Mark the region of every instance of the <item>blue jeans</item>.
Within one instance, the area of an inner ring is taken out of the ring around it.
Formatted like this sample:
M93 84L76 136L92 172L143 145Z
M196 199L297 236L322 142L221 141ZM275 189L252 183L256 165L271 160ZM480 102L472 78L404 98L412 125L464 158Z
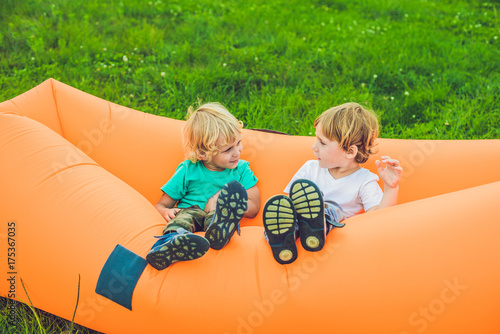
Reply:
M342 222L347 217L342 209L337 203L333 202L328 202L330 203L325 203L325 217L327 224L326 231L327 235L333 228L338 227L342 227L346 224L340 222Z

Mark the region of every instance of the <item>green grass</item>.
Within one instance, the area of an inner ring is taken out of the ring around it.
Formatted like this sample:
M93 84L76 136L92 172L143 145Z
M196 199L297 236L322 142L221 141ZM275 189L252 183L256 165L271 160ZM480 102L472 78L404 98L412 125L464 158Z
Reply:
M133 0L52 0L0 0L0 102L15 97L51 77L104 99L153 114L182 119L188 107L199 100L221 102L250 128L266 128L298 135L311 135L313 119L329 107L349 101L357 101L379 113L382 127L381 136L390 138L463 139L500 138L500 48L499 1L439 0L257 0L250 1L190 0L155 1ZM59 333L69 326L67 322L39 311L40 323L31 308L18 305L22 328L19 332L37 333L41 324L47 333ZM1 331L6 333L7 299L0 297Z
M0 297L0 333L50 334L100 334L100 332L95 331L74 323L74 317L79 304L80 286L80 279L79 277L75 308L73 312L73 319L69 321L55 316L42 310L35 308L32 303L30 297L22 303L17 300ZM20 280L23 290L27 293L22 279Z
M51 314L22 303L13 301L4 297L0 297L0 333L4 333L47 334L100 334L100 333L61 318L56 317Z
M357 101L377 112L381 117L382 137L446 139L500 138L500 31L497 1L367 0L324 0L186 1L93 0L87 1L1 0L0 5L0 101L14 97L50 77L110 101L150 113L182 119L188 107L199 99L206 101L220 101L250 128L267 128L298 135L307 135L312 132L312 120L329 107L348 101Z

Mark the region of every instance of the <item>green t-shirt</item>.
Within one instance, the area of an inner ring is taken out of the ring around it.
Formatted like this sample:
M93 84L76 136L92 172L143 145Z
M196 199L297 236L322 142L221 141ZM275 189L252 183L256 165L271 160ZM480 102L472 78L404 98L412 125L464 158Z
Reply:
M250 168L248 162L240 159L236 168L232 169L226 169L222 171L211 171L206 168L201 161L194 163L188 160L183 161L177 168L174 174L171 178L161 189L164 193L168 194L171 198L177 201L177 207L182 208L186 208L197 204L203 210L209 198L221 189L227 183L234 180L242 184L246 190L254 186L258 180Z

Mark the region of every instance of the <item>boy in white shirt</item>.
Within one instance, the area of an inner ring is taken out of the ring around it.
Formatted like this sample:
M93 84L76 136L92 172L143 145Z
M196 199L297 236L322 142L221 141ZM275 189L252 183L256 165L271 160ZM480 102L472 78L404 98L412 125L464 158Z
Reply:
M313 122L316 129L316 141L312 147L317 160L307 161L297 172L283 191L290 196L278 195L271 198L265 203L263 220L266 237L271 247L274 258L281 264L291 264L297 257L296 238L300 237L302 246L309 251L318 251L323 248L326 235L335 227L345 226L341 221L363 211L368 212L397 204L398 192L402 171L398 160L385 156L375 162L380 176L384 183L384 193L377 182L379 177L359 165L368 160L370 154L376 153L375 141L378 135L378 123L376 115L356 103L348 103L326 110Z

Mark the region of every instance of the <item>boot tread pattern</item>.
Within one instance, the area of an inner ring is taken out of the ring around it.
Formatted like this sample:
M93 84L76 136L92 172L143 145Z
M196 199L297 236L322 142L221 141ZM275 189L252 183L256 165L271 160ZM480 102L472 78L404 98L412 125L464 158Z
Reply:
M248 207L248 202L246 190L240 185L229 184L228 188L223 188L219 196L216 211L213 222L207 229L205 237L209 240L211 248L219 250L225 246L229 241L234 233L237 229L239 223Z
M320 197L315 187L303 182L299 182L294 185L292 189L292 193L291 197L298 214L305 217L310 219L318 217L318 216L322 209L322 201L319 199Z
M156 269L161 270L166 268L175 262L193 260L203 256L209 248L209 245L206 239L200 236L191 233L177 236L171 240L166 242L164 246L155 251L151 251L148 253L146 258L151 265Z
M293 262L297 257L296 239L295 235L296 221L296 216L291 198L281 195L277 195L268 200L264 207L263 216L263 222L273 255L276 261L281 264L288 264Z
M314 252L322 249L324 245L326 236L326 224L324 216L324 204L321 192L317 186L312 182L308 180L297 180L292 185L290 193L290 196L295 207L297 215L301 244L305 250Z

